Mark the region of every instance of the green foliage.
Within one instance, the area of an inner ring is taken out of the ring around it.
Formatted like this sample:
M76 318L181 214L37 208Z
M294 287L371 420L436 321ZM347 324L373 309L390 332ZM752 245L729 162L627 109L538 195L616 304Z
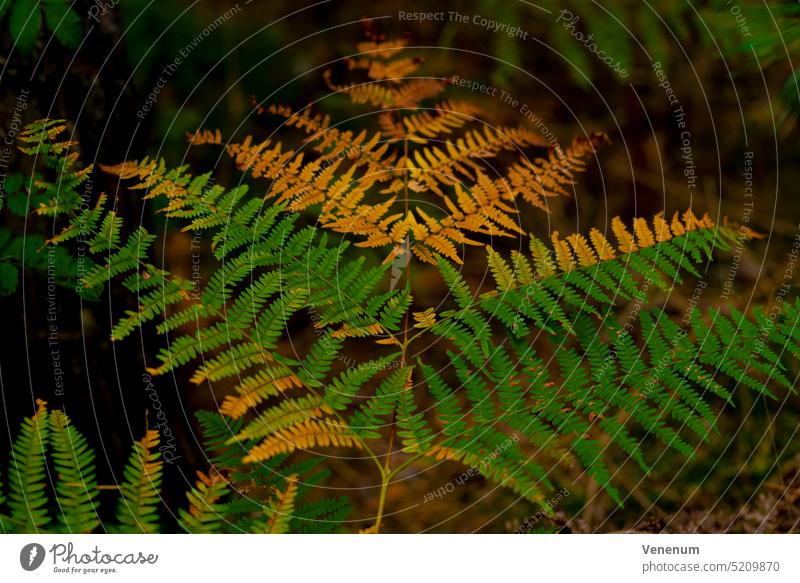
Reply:
M515 252L508 260L489 248L488 263L498 288L475 294L447 259L437 264L455 308L414 314L415 334L398 336L400 320L409 316L413 299L408 287L379 293L387 266L368 267L363 259L348 260L347 245L332 246L312 228L297 226L297 213L283 213L280 204L259 215L246 188L208 187L209 176L192 177L185 168L169 171L162 162L145 161L106 168L162 202L165 215L186 221L186 230L206 233L219 266L200 291L148 263L147 245L153 238L140 228L126 238L124 221L104 210L105 199L88 211L75 212L56 242L68 241L78 221L90 228L106 262L87 275L84 285L92 289L116 278L139 295L140 307L114 326L115 337L122 338L143 323L169 311L158 330L179 332L149 372L160 375L178 367L193 366L195 383L233 381L234 387L221 406L224 428L213 415L201 418L221 449L225 468L202 476L189 495L192 509L180 515L185 530L202 531L223 527L219 515L236 514L246 530L281 531L288 527L287 509L294 509L299 488L292 478L271 485L270 505L260 511L241 502L226 502L231 492L227 471L241 477L247 462L280 463L293 451L324 446L353 447L372 453L373 443L396 429L402 453L413 458L451 459L479 467L482 473L538 504L554 489L546 464L578 464L620 505L625 497L614 484L612 460L622 453L647 472L649 463L641 444L648 436L689 457L694 453L693 440L709 440L716 415L711 395L730 403L732 394L718 376L768 395L762 376L791 391L776 353L792 335L790 311L786 311L758 354L752 351L765 320L738 314L734 324L718 313L693 312L683 326L657 312L643 310L623 325L614 316L619 301L644 301L655 289L669 290L687 274L696 275L717 250L728 250L746 235L687 212L668 221L635 219L632 234L617 218L612 221L617 247L598 232L561 239L554 232L551 247L531 235L529 256ZM156 501L161 464L140 448L130 461L118 517L127 528L155 529L149 509ZM278 348L291 320L306 311L318 333L303 354L283 355ZM437 369L422 360L414 367L403 360L408 344L430 334L447 353L448 366ZM388 348L384 356L339 367L346 343L367 337ZM212 322L188 334L177 330L200 317ZM413 381L426 385L433 407L421 403ZM132 521L122 510L129 500L143 501ZM545 367L544 354L556 355Z
M143 439L135 443L124 472L124 481L120 486L120 496L117 509L117 519L121 527L119 531L140 532L150 534L158 532L159 525L158 506L160 499L160 488L163 477L163 462L157 448L159 444L159 433L148 429Z
M777 312L695 309L675 317L649 305L650 297L700 277L717 255L744 244L755 233L695 215L691 209L671 217L635 218L629 228L617 216L610 223L615 245L597 228L563 237L553 231L548 243L530 234L527 252L502 253L487 246L486 265L495 282L492 289L473 290L448 252L435 255L430 244L420 258L436 265L449 294L434 307L416 306L411 285L385 287L391 262L374 264L343 241L335 242L283 202L264 206L265 196L242 186L230 189L214 183L211 176L148 159L104 167L205 243L204 277L189 282L154 265L151 255L152 234L123 220L103 194L89 206L79 197L41 205L40 212L61 222L63 229L48 242L58 248L75 244L79 230L96 262L80 281L83 289L95 293L112 283L136 295L139 306L114 323L113 338L119 341L149 322L171 339L147 371L156 376L187 367L192 383L225 395L218 411L198 414L212 466L187 494L189 508L179 512L179 525L188 532L322 532L338 529L349 508L345 499L318 498L313 489L330 475L316 458L296 454L326 448L354 451L374 464L383 486L375 530L379 530L387 486L408 465L450 460L478 469L481 474L544 509L562 474L572 472L599 485L618 506L628 496L615 479L619 467L632 461L644 474L665 448L691 458L700 443L713 439L719 408L734 405L736 392L747 388L769 399L793 388L785 370L800 353L796 326L800 304L786 300ZM117 511L118 530L156 532L163 463L157 454L158 434L151 431L135 447L125 471ZM58 138L58 122L43 122L29 129L30 153L57 153L73 177L81 176L77 159ZM291 160L277 148L260 168L273 168L276 158L292 169L291 186L306 197L301 180L303 158ZM84 514L63 520L89 528L91 498L55 488ZM348 183L354 171L328 167L325 182ZM81 454L74 471L93 477L93 459ZM28 528L43 528L49 519L42 512L29 518ZM18 446L25 451L37 449L33 433ZM249 142L242 150L254 156L267 156ZM35 508L46 507L45 494L34 496ZM426 347L411 363L410 346ZM26 485L40 480L34 466ZM308 330L297 342L292 330ZM374 89L366 98L386 97Z
M65 47L75 48L80 41L82 33L81 20L72 8L70 0L3 0L0 4L0 19L8 12L7 26L17 50L26 56L31 55L43 24L46 31L50 33Z
M18 134L19 149L23 154L35 156L42 169L27 176L15 173L9 174L3 183L4 195L0 202L0 210L4 215L4 225L0 230L0 297L16 293L22 268L36 272L53 284L78 291L86 299L97 299L99 288L91 289L79 284L84 274L94 268L94 261L77 249L71 252L64 246L47 246L44 238L29 227L25 229L15 227L20 219L29 220L36 215L53 217L61 213L60 208L77 208L90 193L83 191L94 167L79 167L73 141L55 141L51 139L65 130L64 125L54 121L46 120L30 124ZM82 224L62 236L66 239L75 239L84 232ZM99 248L93 246L92 251L97 252Z
M90 533L100 531L119 533L155 533L161 530L163 523L161 494L164 466L158 450L159 433L149 429L143 438L135 443L123 472L124 479L118 488L116 521L104 523L99 512L102 491L117 488L99 485L96 476L96 453L62 410L48 410L44 401L39 401L36 414L24 420L12 447L10 464L6 479L8 498L3 495L6 488L0 479L0 528L7 533ZM241 464L241 442L233 448L225 444L231 431L241 430L241 423L216 415L199 413L199 417L213 465L208 475L199 471L197 484L187 492L188 506L178 510L179 525L188 532L293 532L324 533L337 531L351 509L345 498L321 498L312 491L330 474L318 468L316 461L290 465L284 456L253 468Z

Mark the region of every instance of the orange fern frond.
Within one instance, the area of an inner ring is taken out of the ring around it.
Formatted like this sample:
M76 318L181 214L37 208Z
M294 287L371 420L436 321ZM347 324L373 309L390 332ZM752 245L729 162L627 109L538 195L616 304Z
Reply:
M571 250L567 242L560 239L558 231L554 231L551 236L551 239L556 257L556 262L561 270L567 272L571 271L575 268L576 263Z
M483 456L454 447L434 445L423 454L437 461L449 460L459 462L470 467L476 468L483 474L523 495L528 499L534 501L541 501L545 497L538 488L528 486L522 481L517 479L507 468L493 467L490 462L491 455Z
M590 232L590 238L598 257L602 261L613 259L617 256L612 245L597 228L592 228Z
M288 531L290 522L293 518L295 501L298 491L298 481L296 473L286 477L287 485L283 491L278 491L274 500L272 500L267 509L268 520L262 529L257 529L263 534L282 534Z
M403 108L414 108L424 101L440 95L446 88L447 84L444 80L435 78L415 78L406 82L394 90L392 106Z
M550 147L539 132L523 127L477 126L475 117L487 115L481 106L462 100L445 100L423 110L418 103L439 94L449 83L439 78L408 78L400 84L394 83L417 65L417 60L401 57L392 61L386 54L397 54L405 45L405 41L385 41L379 36L363 45L365 54L346 60L351 70L366 70L370 79L362 83L334 84L331 71L325 71L325 80L332 89L348 95L354 103L367 103L385 109L378 117L381 132L355 131L331 127L329 117L306 108L299 111L278 105L257 109L285 118L286 124L306 132L305 143L310 147L298 154L271 140L255 141L251 136L225 147L238 169L271 181L264 198L286 205L290 211L301 211L320 204L319 223L326 229L362 237L359 247L397 247L409 239L409 252L424 262L435 262L438 254L460 264L460 245L482 245L472 235L513 237L522 233L515 203L519 197L547 211L544 198L567 194L566 187L574 183L575 174L585 169L587 159L606 136L599 134L576 140L565 151ZM531 147L549 147L548 156L531 160L524 156L501 178L491 179L486 174L486 160L504 151L517 151ZM444 217L420 204L409 204L409 193L433 193L443 200ZM591 254L582 247L578 261L590 262ZM564 261L570 248L566 241L559 257ZM211 141L216 136L200 134L198 139ZM431 141L446 138L435 145ZM413 110L407 116L403 109Z
M350 326L345 324L330 335L334 338L338 338L342 339L347 338L362 338L376 335L384 333L384 329L381 325L376 323L363 326Z
M410 58L406 57L389 61L366 58L351 58L345 59L348 69L353 70L361 69L366 70L368 78L378 81L384 80L399 84L405 76L406 77L415 72L419 67L420 60L416 58Z

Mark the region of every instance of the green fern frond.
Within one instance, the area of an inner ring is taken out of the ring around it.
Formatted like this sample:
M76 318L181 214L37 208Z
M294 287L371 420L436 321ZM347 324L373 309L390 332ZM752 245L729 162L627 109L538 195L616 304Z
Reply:
M299 449L309 449L317 446L324 447L359 447L360 443L353 434L351 429L335 419L329 418L323 418L319 420L306 420L276 432L251 449L243 459L244 463L264 461L282 453L289 453Z

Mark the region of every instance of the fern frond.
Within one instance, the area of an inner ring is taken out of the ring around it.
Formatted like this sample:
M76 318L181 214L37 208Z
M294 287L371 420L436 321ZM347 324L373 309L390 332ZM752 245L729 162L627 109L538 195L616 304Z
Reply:
M272 435L250 450L243 460L246 463L263 461L282 453L289 453L299 449L309 449L317 446L322 447L360 447L360 443L355 438L348 427L335 419L323 418L319 420L307 420L281 430Z
M351 511L351 506L347 497L341 496L336 498L327 498L317 501L308 502L301 505L296 505L294 516L290 530L303 534L329 534L342 532L343 523Z
M212 470L209 476L199 471L197 473L198 479L195 486L186 494L189 504L188 509L179 509L179 525L187 532L193 534L210 534L222 532L224 523L223 506L218 502L229 493L229 485L223 476Z
M357 51L361 53L368 53L375 58L388 59L393 57L404 50L408 43L408 38L398 38L396 39L373 39L361 41L356 44Z
M246 377L239 382L235 389L238 394L226 396L220 408L220 413L236 419L242 416L249 410L255 407L268 397L278 395L293 387L302 387L302 381L290 368L277 364L267 365L252 376Z
M524 128L499 127L495 128L484 124L483 129L468 130L463 137L445 141L442 147L436 146L424 147L416 151L406 161L411 177L425 184L436 193L441 195L440 184L453 185L460 181L459 177L474 180L477 172L482 167L475 160L481 161L495 156L505 150L516 150L532 146L546 146L542 136Z
M396 411L398 402L402 394L410 389L413 367L403 366L394 370L379 384L371 398L362 400L349 417L348 425L352 433L364 439L380 439L380 429L390 424L391 418Z
M569 195L567 188L575 185L575 175L586 170L587 161L594 156L599 145L608 139L605 134L597 133L586 137L575 138L569 147L563 150L559 147L550 149L546 158L535 158L532 162L525 156L510 167L506 176L503 180L506 189L520 194L528 203L547 211L546 198Z
M380 60L365 58L348 58L344 60L350 70L356 70L360 69L365 70L369 79L380 81L384 80L396 83L400 83L403 77L407 76L416 71L419 67L419 60L407 57L391 60Z
M492 453L474 446L474 443L466 442L462 444L455 444L451 446L435 446L425 453L426 455L438 461L447 460L457 461L469 467L479 469L482 474L491 480L509 489L535 503L539 503L545 498L545 494L539 486L528 481L528 476L523 475L519 469L513 470L503 465L499 466L493 463L497 458L492 459Z
M187 133L187 139L191 145L197 146L202 145L218 145L222 143L222 135L219 129L213 131L206 129L200 129L195 132L190 134Z
M294 516L294 507L297 494L298 484L296 475L291 475L287 477L287 486L283 491L279 491L266 509L267 520L260 532L264 534L282 534L288 531L289 525Z
M647 281L664 290L681 281L682 272L697 273L695 266L714 248L728 250L744 235L729 227L714 224L707 215L698 220L689 209L681 220L676 212L673 222L678 222L680 234L675 234L675 228L670 228L670 239L664 237L666 226L660 214L652 222L662 239L659 243L644 219L634 219L635 228L640 235L638 244L619 218L615 217L612 224L621 246L616 250L596 228L590 232L591 243L580 234L571 235L564 241L556 231L551 235L554 252L532 235L530 241L532 260L539 278L524 285L517 281L515 273L490 250L488 257L489 265L498 282L497 290L483 294L481 302L484 308L505 322L507 327L517 327L523 320L532 321L542 329L551 330L550 322L555 321L570 329L569 319L561 305L600 316L593 304L613 305L616 297L626 298L639 293L638 289L647 289ZM505 264L505 274L499 279L498 269Z

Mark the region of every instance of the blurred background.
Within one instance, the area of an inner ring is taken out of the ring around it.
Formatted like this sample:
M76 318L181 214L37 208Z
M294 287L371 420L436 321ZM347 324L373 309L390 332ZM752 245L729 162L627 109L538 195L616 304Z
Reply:
M522 221L534 233L587 231L591 226L606 227L615 214L627 218L694 208L721 222L726 216L766 235L746 248L730 295L721 286L733 258L723 256L708 275L702 306L768 304L774 299L800 219L798 151L800 8L796 2L633 0L582 0L423 2L329 0L308 4L278 0L158 0L47 2L0 0L0 140L12 136L19 124L45 117L69 119L84 160L107 164L150 156L205 171L213 168L219 185L247 181L216 148L188 148L186 134L199 128L222 129L225 139L270 135L277 122L255 114L254 102L292 104L296 109L317 101L337 121L361 114L346 99L331 97L321 73L355 50L368 18L389 38L406 36L426 75L469 79L506 90L509 101L454 86L448 95L479 100L497 115L499 124L546 124L560 144L597 130L610 137L572 196L553 201L550 214L525 208ZM30 246L33 262L21 267L17 290L3 298L0 373L5 441L38 397L67 408L77 424L106 455L99 467L101 482L122 464L129 442L142 434L150 401L141 374L164 342L150 330L116 345L109 341L110 323L132 300L113 291L93 302L82 302L67 289L58 291L58 346L48 341L46 276L37 267L34 252L54 226L44 219L4 207L2 224ZM607 532L633 528L648 531L786 531L800 520L800 449L796 435L800 420L797 398L768 403L742 391L735 407L722 411L719 436L688 463L664 454L648 478L620 471L620 485L633 494L623 509L605 502L566 474L562 478L570 494L536 528L544 531ZM511 532L536 510L475 477L470 487L416 509L426 492L455 479L463 468L442 463L420 480L405 480L390 489L389 508L406 509L386 518L387 531ZM190 411L213 407L213 397L176 376L153 379L179 446L181 462L167 468L167 504L178 504L194 469L204 466ZM118 193L118 210L162 235L161 260L172 270L190 276L190 242L108 176L96 171L93 191ZM358 510L361 474L342 463L333 485L349 491ZM651 300L678 314L686 305L692 288ZM443 284L421 268L413 274L432 297L443 292ZM14 153L2 161L4 174L29 171ZM55 389L52 350L56 349L63 373L64 395ZM441 19L411 20L406 14L443 13ZM465 273L478 279L486 266L466 264ZM369 114L350 123L356 127L376 123Z

